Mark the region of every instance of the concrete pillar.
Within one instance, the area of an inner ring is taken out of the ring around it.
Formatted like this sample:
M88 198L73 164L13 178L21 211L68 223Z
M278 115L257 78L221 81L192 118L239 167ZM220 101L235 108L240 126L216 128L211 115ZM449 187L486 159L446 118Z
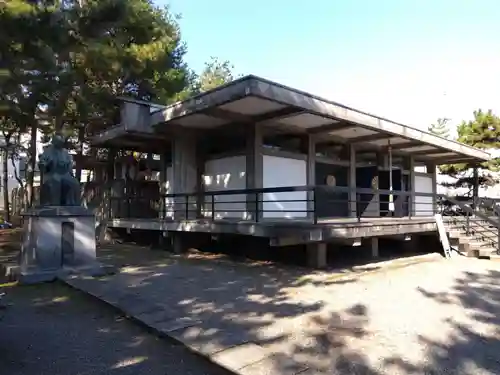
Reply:
M262 131L261 125L257 124L249 124L247 128L246 139L246 185L247 189L259 189L263 187L263 176ZM263 197L259 194L248 194L246 199L247 215L247 219L259 221L262 216L262 201Z
M109 219L113 217L113 209L114 205L112 203L112 196L113 190L112 183L115 179L115 162L117 150L111 147L108 151L108 158L106 168L106 173L105 171L106 177L107 187L103 198L104 202L103 207L103 211L101 212L102 218Z
M430 163L426 164L426 169L427 173L431 175L432 179L433 189L432 194L434 194L433 199L432 197L433 207L433 212L426 212L427 217L428 216L432 216L436 211L437 213L437 195L436 197L437 191L437 172L436 174L437 169L435 164Z
M414 157L410 155L408 159L408 166L410 175L409 176L409 185L410 183L409 190L410 194L409 207L409 215L410 217L415 216L416 207L415 202L415 162Z
M306 174L307 186L311 187L316 185L316 138L312 135L307 135L307 157ZM316 211L315 202L315 191L309 191L307 194L308 203L307 201L308 218L312 220L316 219L315 209Z
M167 168L168 164L170 160L168 153L164 153L160 155L160 164L159 185L160 195L162 196L168 193ZM159 213L159 219L165 219L165 215L167 207L167 199L162 197L161 204L161 209Z
M198 185L198 176L196 144L196 134L183 128L182 132L176 133L173 138L172 145L172 158L173 176L172 187L173 193L196 193ZM189 199L187 207L185 198L176 198L174 203L175 209L175 218L184 219L188 219L196 217L196 195Z
M379 151L376 155L377 167L378 165L377 174L377 181L378 181L377 185L376 190L380 190L380 173L379 173L381 169L385 169L387 164L386 163L386 155ZM379 192L375 192L373 198L378 203L373 211L378 216L380 216L380 205L381 201Z
M198 141L196 158L197 168L196 172L197 176L197 185L196 190L199 194L196 200L196 218L203 218L203 210L205 203L205 198L203 194L205 190L205 185L203 180L203 176L205 172L206 154L205 149L199 139Z
M378 258L379 256L379 238L377 237L372 237L371 240L371 253L373 258Z
M479 193L479 174L477 165L476 164L473 168L473 205L474 209L476 207L476 203L478 199Z
M419 240L419 236L415 234L416 235L411 235L411 238L404 241L403 242L403 246L404 252L409 253L411 254L416 252L420 249L418 249Z
M327 265L327 243L311 243L307 245L307 258L308 266L311 267L320 269L321 268L325 268Z
M182 235L179 233L171 233L171 238L170 236L171 242L171 246L172 252L176 254L180 254L186 251L187 250L186 246L185 241L183 241Z
M115 178L115 160L117 152L118 151L114 148L110 148L108 151L108 155L106 173L106 177L108 182L113 181Z
M356 151L354 145L350 144L349 146L349 180L348 185L350 190L348 195L349 203L349 217L357 217L357 194L356 190L357 185L356 176Z

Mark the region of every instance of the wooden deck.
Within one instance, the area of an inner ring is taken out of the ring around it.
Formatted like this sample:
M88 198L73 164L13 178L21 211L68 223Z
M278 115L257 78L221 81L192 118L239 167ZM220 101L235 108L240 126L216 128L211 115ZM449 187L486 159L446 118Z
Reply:
M272 245L280 246L322 241L349 240L354 240L367 237L378 237L404 235L433 232L437 231L434 216L398 218L335 218L322 220L315 224L307 221L289 220L263 220L258 222L233 220L209 220L205 219L189 220L132 219L112 219L106 225L111 228L122 228L132 230L141 230L175 232L183 232L246 235L269 238Z

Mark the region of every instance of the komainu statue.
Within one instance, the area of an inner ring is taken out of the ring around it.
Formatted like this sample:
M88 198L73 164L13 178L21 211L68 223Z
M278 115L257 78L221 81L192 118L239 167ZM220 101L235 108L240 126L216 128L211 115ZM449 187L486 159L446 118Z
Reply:
M39 167L42 174L42 183L40 193L40 206L81 206L80 188L80 184L73 175L73 160L71 156L64 147L65 139L59 134L55 134L52 139L50 144L39 157Z

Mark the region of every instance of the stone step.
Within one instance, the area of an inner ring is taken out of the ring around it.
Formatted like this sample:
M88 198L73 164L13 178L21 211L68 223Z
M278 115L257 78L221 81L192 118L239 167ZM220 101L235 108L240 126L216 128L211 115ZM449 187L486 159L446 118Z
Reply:
M488 244L484 242L476 241L468 241L470 242L459 243L458 246L460 250L467 251L474 249L479 249L483 248L488 247Z
M477 249L473 249L468 252L467 251L467 256L469 256L479 258L488 258L497 257L497 251L495 248L491 247L482 247L484 248Z

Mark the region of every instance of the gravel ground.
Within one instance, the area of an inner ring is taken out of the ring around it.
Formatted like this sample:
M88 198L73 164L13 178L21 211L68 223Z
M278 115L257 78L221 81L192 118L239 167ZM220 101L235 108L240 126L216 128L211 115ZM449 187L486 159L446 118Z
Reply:
M14 287L4 290L8 295L8 300L12 305L4 318L0 323L0 375L89 375L108 374L125 375L130 374L227 375L227 373L187 351L184 347L176 345L146 333L144 329L118 315L105 305L67 287L55 283L41 286L23 287Z
M374 271L362 277L339 278L331 271L319 272L289 269L274 265L217 263L212 260L187 260L177 261L167 257L161 262L154 262L158 254L154 254L146 266L127 267L104 283L176 309L183 316L188 316L202 321L213 329L199 340L216 341L226 332L245 332L249 339L265 348L277 358L267 370L274 375L283 374L287 359L292 359L311 368L307 374L427 375L431 374L498 375L500 371L500 262L461 258L449 261L443 259L401 268L374 264L365 267ZM150 253L143 251L140 258L147 258ZM122 250L115 253L127 258Z

